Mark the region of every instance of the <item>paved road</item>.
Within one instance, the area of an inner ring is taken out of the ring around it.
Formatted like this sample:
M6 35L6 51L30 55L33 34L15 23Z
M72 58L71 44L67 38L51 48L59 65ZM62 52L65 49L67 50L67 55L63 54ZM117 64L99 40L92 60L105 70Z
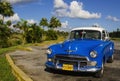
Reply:
M105 65L105 69L104 76L103 78L94 78L91 73L82 73L70 72L56 71L54 72L48 71L45 69L45 65L44 65L46 60L46 56L44 48L46 47L40 47L36 46L30 47L34 50L32 52L24 51L19 51L19 50L12 53L11 52L12 57L14 60L16 65L18 66L27 74L35 81L120 81L120 42L115 42L115 59L113 63L108 63Z

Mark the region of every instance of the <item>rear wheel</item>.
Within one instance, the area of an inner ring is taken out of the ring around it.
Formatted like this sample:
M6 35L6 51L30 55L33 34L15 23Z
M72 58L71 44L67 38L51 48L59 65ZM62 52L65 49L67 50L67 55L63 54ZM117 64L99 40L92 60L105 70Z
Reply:
M112 63L114 60L114 55L113 55L110 57L109 58L107 61L108 63Z
M102 63L102 67L100 71L99 69L99 71L95 73L95 77L98 78L99 78L103 77L104 71L104 65Z

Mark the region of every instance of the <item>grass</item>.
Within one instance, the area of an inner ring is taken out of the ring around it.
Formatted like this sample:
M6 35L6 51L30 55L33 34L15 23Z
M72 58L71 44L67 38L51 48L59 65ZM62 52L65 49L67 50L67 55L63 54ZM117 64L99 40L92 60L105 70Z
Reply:
M56 40L44 41L41 43L36 43L32 45L39 46L46 46L47 44L47 46L51 44L59 43L64 41L66 39L63 37L59 37L58 40Z
M11 67L10 68L9 64L6 59L5 54L6 53L13 51L17 50L15 49L24 50L31 51L31 49L25 46L13 46L15 47L4 48L0 49L0 81L17 81L17 78L12 74Z
M59 38L60 39L56 40L45 41L41 43L30 44L15 46L7 48L4 48L0 49L0 81L17 81L17 78L13 75L10 67L9 64L6 59L5 56L6 53L17 50L17 49L21 50L32 51L30 47L29 49L29 46L41 46L50 45L50 44L62 42L64 39L63 37L59 37Z
M1 55L3 56L0 56L0 81L17 81L16 77L13 75L10 67L5 57L6 56Z
M120 41L120 38L110 38L114 41Z

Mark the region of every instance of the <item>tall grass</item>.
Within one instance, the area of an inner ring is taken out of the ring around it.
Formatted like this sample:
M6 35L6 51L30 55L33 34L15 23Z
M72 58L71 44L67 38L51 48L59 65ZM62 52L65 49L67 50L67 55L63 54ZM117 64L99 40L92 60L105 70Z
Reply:
M4 55L0 55L0 81L17 81L16 77L13 75L10 67Z

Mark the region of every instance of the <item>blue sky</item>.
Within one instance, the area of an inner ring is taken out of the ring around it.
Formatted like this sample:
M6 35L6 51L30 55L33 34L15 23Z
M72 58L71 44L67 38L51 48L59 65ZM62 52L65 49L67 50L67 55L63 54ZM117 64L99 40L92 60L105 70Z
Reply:
M68 30L75 27L88 26L90 26L94 24L97 24L105 28L109 31L112 31L118 29L116 28L120 28L120 9L119 11L120 5L120 0L5 0L8 1L12 4L15 15L12 17L11 17L13 21L17 21L21 19L20 18L27 20L32 23L37 22L37 23L44 17L50 20L51 17L54 16L58 17L62 23L62 30Z

